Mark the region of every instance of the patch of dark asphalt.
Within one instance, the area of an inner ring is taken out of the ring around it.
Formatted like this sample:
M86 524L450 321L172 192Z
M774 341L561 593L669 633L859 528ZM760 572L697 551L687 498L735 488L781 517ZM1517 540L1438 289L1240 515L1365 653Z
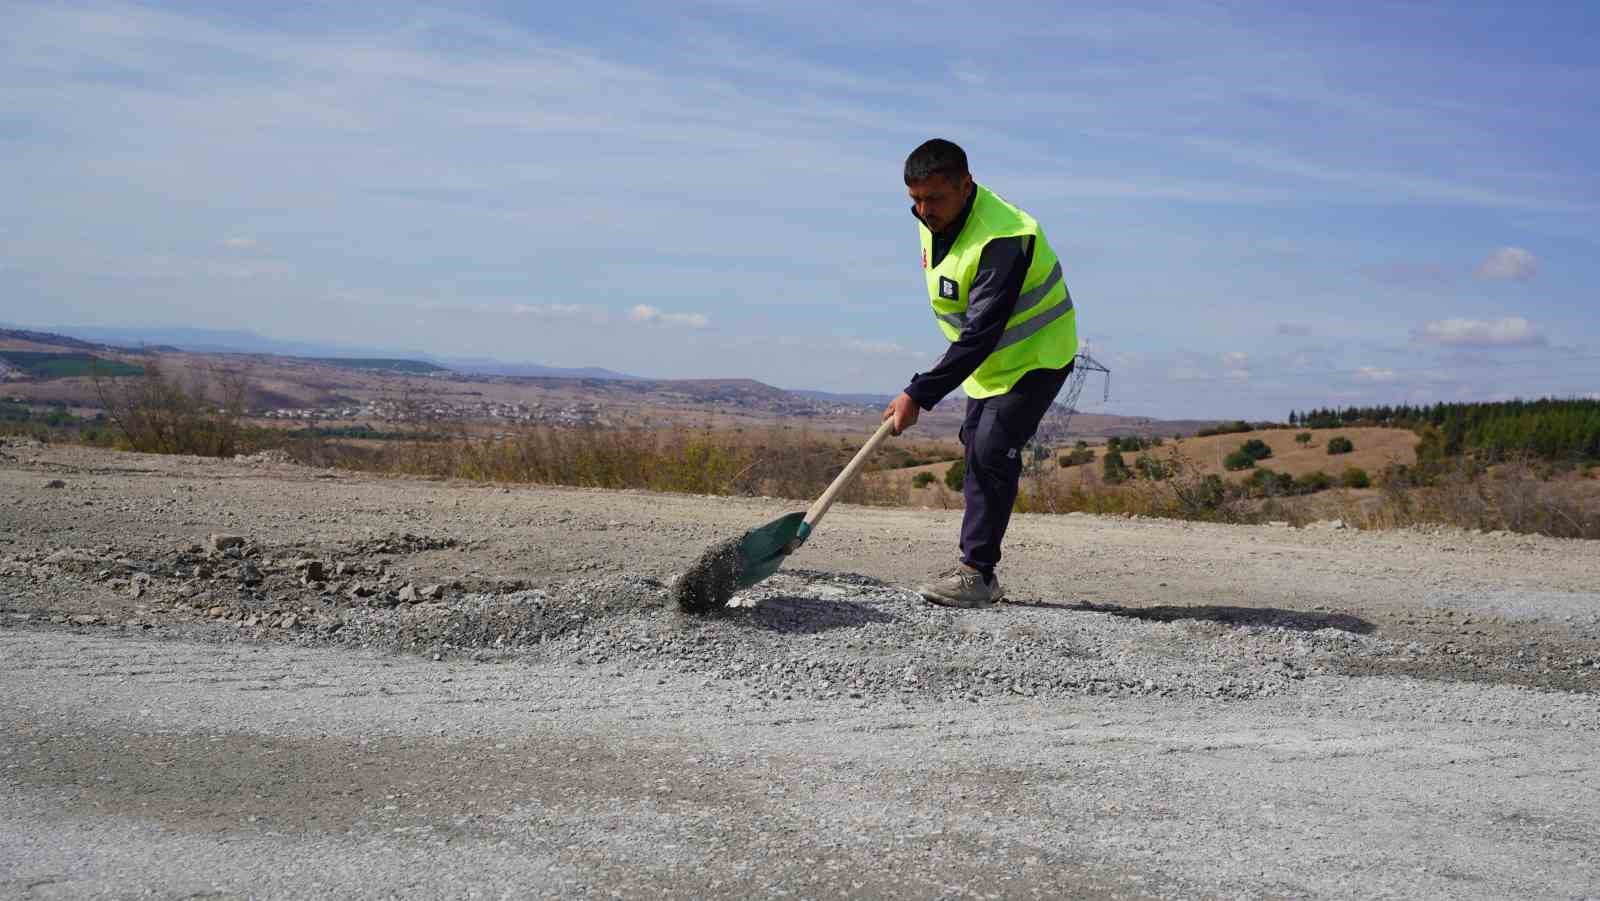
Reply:
M1127 606L1117 604L1084 601L1068 605L1045 605L1067 610L1094 612L1141 620L1166 623L1184 620L1207 620L1226 625L1256 625L1305 631L1313 631L1330 628L1361 635L1371 634L1377 629L1371 622L1351 614L1314 612L1271 607L1219 605L1173 605Z
M1427 681L1505 685L1567 692L1600 694L1600 639L1580 625L1562 625L1491 618L1470 619L1447 611L1406 611L1382 616L1377 632L1399 646L1419 650L1415 653L1342 659L1331 664L1334 671L1353 676L1395 676Z
M1516 648L1475 645L1470 650L1447 654L1436 653L1416 658L1371 658L1338 660L1333 665L1336 671L1349 676L1395 676L1427 681L1507 685L1573 693L1600 694L1600 668L1591 663L1582 663L1590 658L1579 656L1582 652L1563 654L1565 663L1535 665L1519 660Z
M765 596L756 607L730 609L730 621L777 633L800 634L813 634L836 629L858 628L867 624L895 622L899 617L866 603L846 602L799 595Z

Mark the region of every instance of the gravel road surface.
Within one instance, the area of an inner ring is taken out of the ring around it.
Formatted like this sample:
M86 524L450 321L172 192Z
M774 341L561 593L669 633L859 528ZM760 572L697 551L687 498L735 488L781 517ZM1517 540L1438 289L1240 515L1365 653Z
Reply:
M0 898L167 897L1243 897L1598 898L1600 889L1600 550L1590 543L1452 530L1371 533L1335 528L1240 527L1083 516L1017 518L1001 573L1016 603L973 613L927 607L903 586L952 561L958 513L840 507L787 568L716 617L687 617L671 604L671 578L711 544L805 504L371 478L259 460L215 461L45 447L11 439L0 451Z

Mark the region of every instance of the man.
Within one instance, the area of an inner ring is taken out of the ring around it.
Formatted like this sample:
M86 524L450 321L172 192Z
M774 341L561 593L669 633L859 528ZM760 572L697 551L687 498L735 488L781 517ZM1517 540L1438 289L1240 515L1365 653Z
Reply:
M903 176L920 228L923 267L934 318L951 345L933 369L916 375L883 413L897 435L916 423L921 410L930 410L960 384L968 397L960 438L965 450L964 511L958 564L917 588L926 601L952 607L983 608L1002 600L1003 594L996 572L1004 536L1018 492L1023 450L1069 375L1077 350L1075 314L1059 262L1034 218L973 181L963 149L951 142L935 138L919 146L907 159Z

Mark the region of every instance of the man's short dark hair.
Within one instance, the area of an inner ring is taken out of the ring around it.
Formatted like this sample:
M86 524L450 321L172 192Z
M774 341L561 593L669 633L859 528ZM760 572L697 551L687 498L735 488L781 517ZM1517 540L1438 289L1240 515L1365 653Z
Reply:
M935 138L925 142L914 150L907 158L904 171L904 180L907 185L922 181L934 175L941 175L953 181L957 181L968 174L968 159L963 149L951 141Z

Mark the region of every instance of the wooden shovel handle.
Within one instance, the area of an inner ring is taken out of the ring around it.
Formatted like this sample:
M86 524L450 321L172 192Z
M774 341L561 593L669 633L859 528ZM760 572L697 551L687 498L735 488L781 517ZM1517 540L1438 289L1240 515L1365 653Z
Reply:
M849 486L875 450L891 435L893 422L892 418L886 419L817 500L811 506L804 517L805 534L809 533L833 504L838 495Z

